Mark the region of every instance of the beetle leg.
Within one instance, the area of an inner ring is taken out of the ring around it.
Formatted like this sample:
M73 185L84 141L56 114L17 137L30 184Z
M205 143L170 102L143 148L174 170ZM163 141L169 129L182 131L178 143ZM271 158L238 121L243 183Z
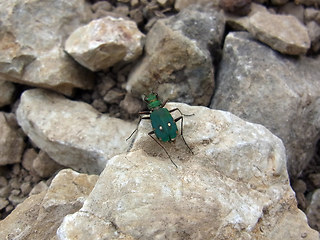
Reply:
M185 144L188 148L191 153L194 154L193 152L185 140L183 134L183 116L181 116L173 120L176 122L180 120L181 120L181 136ZM179 109L177 109L180 113L181 113Z
M148 133L148 134L153 140L159 144L160 147L161 145L161 147L166 153L171 161L175 166L177 169L178 167L177 166L171 158L164 146L158 141L157 142L156 138L155 138L151 135L155 133L154 130Z
M126 141L130 139L134 133L138 130L138 127L142 119L150 119L150 116L145 116L141 117L141 115L140 118L136 128L130 135L126 140ZM150 112L148 111L144 111L146 112L139 112L140 115L148 114L150 114Z
M171 113L175 111L179 111L180 114L184 116L193 116L194 114L195 113L191 114L186 114L182 113L180 109L179 108L175 108L171 110L168 111Z
M169 100L165 100L161 106L162 109L166 104L168 101Z

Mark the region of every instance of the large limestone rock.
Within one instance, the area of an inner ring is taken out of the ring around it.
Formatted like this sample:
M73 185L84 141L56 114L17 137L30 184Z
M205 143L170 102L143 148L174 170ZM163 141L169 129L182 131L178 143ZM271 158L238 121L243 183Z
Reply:
M13 0L13 1L0 1L0 73L2 79L32 86L44 87L70 95L73 88L79 88L88 89L92 87L92 74L77 64L69 57L63 51L62 45L67 37L73 30L89 21L91 17L91 13L89 5L85 0Z
M297 208L294 193L290 187L286 167L285 149L281 141L263 126L246 122L227 112L213 110L203 107L191 107L184 104L173 104L168 104L169 110L178 107L184 113L195 113L194 117L185 117L184 135L194 154L190 153L179 136L174 144L163 144L172 158L178 164L178 169L171 163L163 149L148 136L151 126L148 121L142 122L131 152L116 156L109 161L91 193L79 211L66 217L56 233L59 240L80 239L282 239L319 239L318 233L310 228L307 224L305 215Z
M208 12L198 9L185 9L175 16L166 19L158 20L148 33L146 39L145 56L137 65L130 74L127 86L127 91L132 93L137 96L148 93L153 90L158 92L164 99L176 100L193 104L208 105L212 95L214 87L214 72L211 53L214 59L216 53L219 49L222 39L224 31L224 19L222 15L216 11Z
M245 33L231 33L226 37L220 71L217 77L217 83L218 87L212 101L211 108L229 111L246 120L264 125L276 135L282 139L286 148L288 163L287 163L290 176L297 177L308 164L314 153L315 146L319 138L320 120L320 103L319 99L320 93L320 72L319 68L320 62L320 57L314 59L310 58L302 57L295 59L278 54L269 48L251 38L249 34Z
M22 203L6 218L2 221L0 221L0 239L31 239L35 240L52 239L56 239L56 231L62 221L64 216L72 213L78 210L82 207L84 201L91 191L99 176L92 175L80 174L69 169L60 171L56 177L53 180L48 190L32 196Z
M135 127L134 123L129 123L119 119L109 117L101 114L87 104L68 100L62 96L46 90L34 89L23 93L17 112L17 116L18 122L24 131L33 142L59 164L73 168L82 172L99 173L103 170L107 160L115 155L127 151L128 145L125 140L130 134Z
M124 62L126 63L134 60L140 56L142 52L144 41L144 35L139 30L135 22L121 18L117 18L109 16L89 22L90 23L75 30L66 41L65 50L79 63L93 71L104 70L119 62Z

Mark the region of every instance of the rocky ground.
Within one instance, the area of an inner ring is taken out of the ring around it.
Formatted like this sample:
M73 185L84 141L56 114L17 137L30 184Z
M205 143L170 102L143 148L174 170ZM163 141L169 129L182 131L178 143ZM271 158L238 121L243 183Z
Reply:
M157 91L162 99L228 111L249 122L261 124L281 139L285 147L290 182L300 209L307 215L309 226L320 231L320 149L319 145L320 115L320 56L320 14L318 1L291 1L285 0L255 1L159 0L155 1L133 0L105 1L22 1L0 2L0 52L0 143L0 217L11 221L8 215L23 201L43 201L43 206L51 206L47 196L53 195L65 176L82 199L75 197L64 215L75 213L64 220L59 230L62 237L70 234L68 225L77 218L79 223L91 221L87 213L94 215L96 210L117 221L118 227L111 219L107 235L116 230L126 237L151 238L155 236L137 223L138 228L146 235L140 235L127 228L131 223L127 212L114 213L94 202L102 203L101 193L114 204L131 205L139 210L139 202L132 203L129 198L117 203L122 191L113 196L113 183L119 187L124 180L137 177L117 164L116 158L130 169L146 173L140 182L151 182L157 176L171 183L166 188L171 190L183 183L170 172L163 172L166 166L159 162L154 148L139 134L130 145L123 140L135 129L138 112L146 108L140 96L151 91ZM287 183L284 152L280 141L259 125L249 126L236 118L219 112L214 115L201 108L188 108L181 104L180 108L199 116L199 120L186 120L186 129L192 129L194 135L188 138L192 145L202 150L190 161L181 144L174 150L179 158L178 166L184 164L189 167L178 178L194 179L199 187L190 186L187 191L187 201L178 207L173 203L167 206L171 212L185 213L185 219L201 219L194 224L201 226L200 232L206 232L209 227L201 222L203 209L196 213L189 209L188 201L193 201L211 211L219 211L200 196L193 196L193 191L199 190L208 199L227 204L216 217L232 211L232 204L240 202L245 206L248 200L255 208L250 217L244 219L240 229L253 229L260 213L264 211L265 220L272 225L272 218L284 220L282 227L289 225L289 219L303 219L296 210L278 217L276 196L262 190L266 186L275 191L281 189L285 203L280 204L294 207L295 203ZM198 238L186 230L178 236L169 229L179 223L184 230L191 227L175 218L168 220L168 236L179 239ZM271 168L248 161L256 169L252 172L244 167L246 158L275 159ZM147 210L145 218L153 211L161 213L163 197L157 200L137 194L136 199L151 202L154 207ZM226 161L209 166L203 159L210 159L208 154ZM230 190L230 203L224 197L229 188L242 192L247 198L240 197ZM143 184L136 192L164 191ZM245 216L247 212L240 210L222 219L232 222L236 215ZM303 227L301 238L310 239L316 235ZM72 172L61 172L66 167L81 173L95 174L87 178ZM78 211L95 184L101 171L101 177L82 210ZM209 119L222 121L219 126L212 126L201 118ZM47 215L40 210L36 230ZM221 179L218 174L210 175L205 168L220 172L227 179ZM150 166L145 154L155 157L155 166ZM269 227L259 221L261 232L253 231L258 236ZM227 191L214 194L206 191L212 187ZM241 165L228 165L228 160L239 158ZM149 218L149 230L160 224ZM219 142L225 142L234 152L226 150ZM225 228L218 237L227 236L229 230ZM141 163L136 164L133 159L141 155ZM44 239L38 236L28 233L31 239ZM55 228L59 227L63 218L59 216ZM120 155L130 149L134 152L130 155ZM106 162L111 158L108 169L103 172ZM80 192L77 180L85 186ZM252 189L257 190L258 198L252 195ZM203 139L205 133L215 137ZM217 223L212 231L219 231ZM146 152L138 152L144 147ZM109 193L98 189L108 189Z

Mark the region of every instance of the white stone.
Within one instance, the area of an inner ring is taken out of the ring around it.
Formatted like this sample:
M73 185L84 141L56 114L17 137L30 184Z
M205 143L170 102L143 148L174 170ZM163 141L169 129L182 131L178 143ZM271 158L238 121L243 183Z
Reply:
M17 207L10 215L0 222L0 239L22 239L31 239L35 240L52 239L56 239L56 230L62 221L64 216L78 210L82 205L84 201L92 189L97 179L96 175L79 174L69 169L59 172L52 182L48 190L44 191L37 195L33 195L19 205Z
M285 150L281 141L263 126L246 122L227 112L213 110L203 107L191 107L184 104L170 103L168 109L178 108L185 114L195 113L194 116L184 117L184 136L194 153L190 153L180 137L177 138L175 143L162 143L168 153L178 166L178 169L172 164L161 147L148 136L151 126L149 121L142 121L131 152L114 157L107 163L106 167L80 211L66 217L57 232L58 240L69 240L79 236L83 239L94 239L98 236L110 236L114 239L125 237L129 239L287 239L300 239L302 235L307 239L319 239L319 234L307 225L305 215L297 208L294 193L290 187L286 166Z
M86 103L71 101L58 94L49 91L38 89L24 91L17 112L17 116L18 122L24 131L33 142L53 159L60 164L83 172L98 173L102 171L108 159L127 150L128 144L125 140L130 134L135 127L135 124L101 114Z
M144 43L144 35L139 30L135 22L121 18L117 18L110 16L91 21L90 23L75 30L66 41L65 46L65 50L79 63L93 71L104 70L113 65L119 62L129 62L134 60L141 55Z

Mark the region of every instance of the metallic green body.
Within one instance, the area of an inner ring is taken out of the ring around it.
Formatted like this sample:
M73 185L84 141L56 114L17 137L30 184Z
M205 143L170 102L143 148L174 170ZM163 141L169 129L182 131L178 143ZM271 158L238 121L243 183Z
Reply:
M151 123L155 133L158 139L164 142L172 141L176 138L178 130L175 122L169 111L165 108L159 108L154 110L153 110L150 115Z

